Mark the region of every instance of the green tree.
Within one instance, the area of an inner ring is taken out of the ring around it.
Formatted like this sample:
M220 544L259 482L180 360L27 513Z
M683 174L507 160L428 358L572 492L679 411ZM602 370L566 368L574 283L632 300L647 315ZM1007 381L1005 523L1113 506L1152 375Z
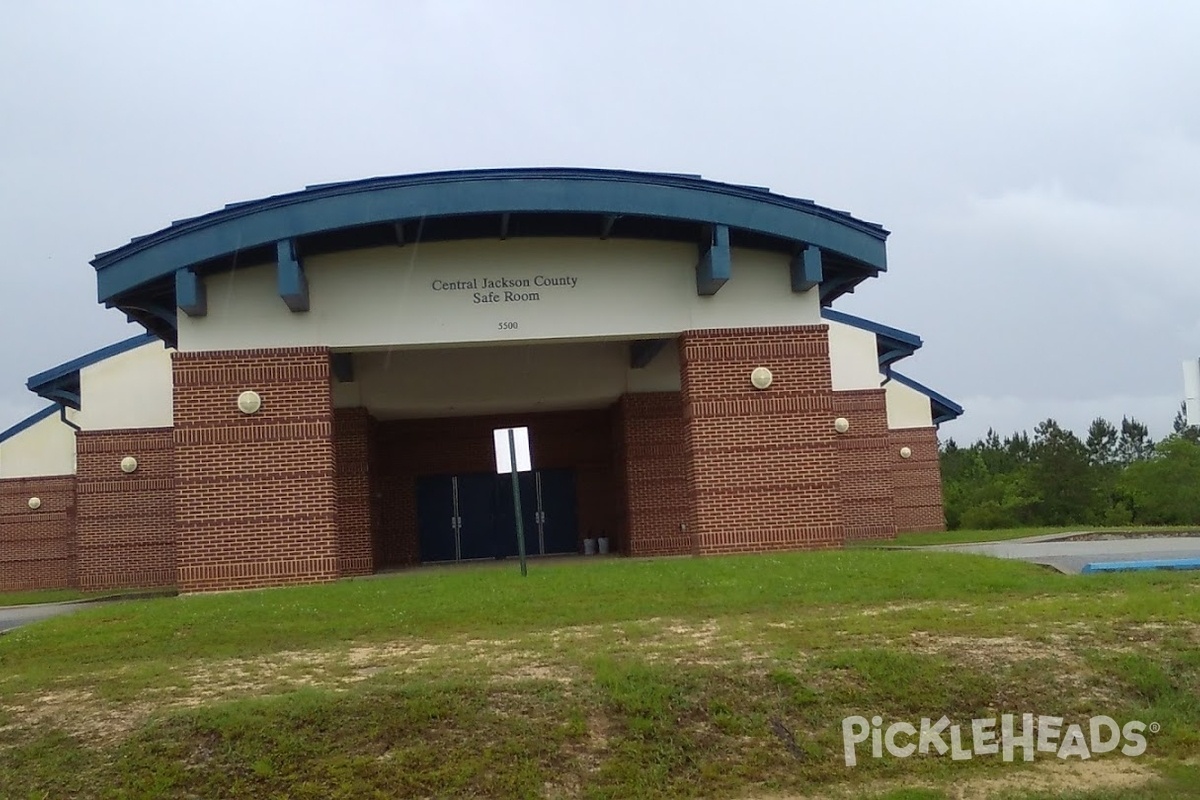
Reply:
M1087 446L1072 432L1064 429L1054 419L1048 419L1038 425L1034 432L1032 478L1038 493L1036 512L1039 522L1048 525L1060 525L1090 522L1098 516L1098 481L1089 461Z
M1178 524L1183 525L1200 524L1200 444L1175 435L1160 443L1156 457L1131 464L1121 474L1119 482L1120 490L1130 503L1135 521L1144 524Z
M1126 466L1139 461L1148 460L1154 453L1154 442L1150 437L1147 427L1132 417L1123 417L1121 424L1117 445L1117 461Z
M1002 440L995 431L989 431L987 436L965 449L951 439L942 447L940 455L943 484L943 499L947 528L983 529L1021 526L1032 523L1032 508L1037 498L1030 492L1028 476L1028 458L1021 453L1029 448L1028 436L1023 434Z
M1173 431L1174 435L1185 439L1194 443L1200 443L1200 427L1187 424L1186 401L1181 401L1180 406L1173 421Z
M1089 427L1086 441L1086 445L1090 462L1094 465L1108 465L1117 462L1118 431L1111 423L1104 419L1097 417Z

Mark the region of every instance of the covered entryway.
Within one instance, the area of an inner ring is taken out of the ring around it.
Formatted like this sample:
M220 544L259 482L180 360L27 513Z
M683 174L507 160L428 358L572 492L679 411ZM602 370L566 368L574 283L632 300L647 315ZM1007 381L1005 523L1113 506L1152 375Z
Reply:
M512 493L511 476L488 473L469 473L461 475L418 476L416 483L419 558L422 563L460 561L514 556L518 553ZM577 553L579 541L574 472L568 468L519 474L526 554L532 555Z

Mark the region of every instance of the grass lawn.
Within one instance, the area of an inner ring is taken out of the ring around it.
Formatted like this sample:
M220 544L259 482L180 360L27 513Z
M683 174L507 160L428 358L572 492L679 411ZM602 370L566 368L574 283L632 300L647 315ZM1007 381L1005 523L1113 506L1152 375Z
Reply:
M1066 576L1028 565L963 554L862 550L700 559L534 561L525 580L512 564L424 570L324 586L156 599L100 606L0 636L0 797L565 797L910 798L971 797L1168 798L1200 796L1200 580L1196 572ZM946 716L970 732L970 720L1005 713L1055 715L1085 726L1093 714L1160 724L1139 758L1110 753L1085 760L1040 752L1032 765L987 755L956 761L950 755L872 758L869 742L859 746L857 767L845 766L841 722L847 715L880 716L888 724Z
M1111 528L1078 526L1021 528L988 530L966 530L920 533L900 533L895 540L881 543L871 542L856 543L859 546L918 546L999 541L1050 534L1067 533L1119 533L1131 535L1149 535L1197 531L1196 526L1118 527Z

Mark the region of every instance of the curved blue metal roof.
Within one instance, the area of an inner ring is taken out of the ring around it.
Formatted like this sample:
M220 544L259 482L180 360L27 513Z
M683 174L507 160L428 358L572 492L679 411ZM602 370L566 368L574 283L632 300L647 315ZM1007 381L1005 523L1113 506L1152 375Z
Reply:
M779 195L762 188L715 182L688 175L574 168L529 168L438 172L311 186L302 191L229 205L211 213L183 220L94 257L100 302L121 308L143 324L173 327L175 288L167 283L180 269L227 270L239 255L273 259L276 245L299 242L299 251L323 235L342 249L379 243L382 232L394 230L400 244L407 237L472 238L484 235L546 235L653 238L667 227L675 238L694 236L708 226L727 226L733 245L770 247L795 252L812 245L824 253L823 298L826 302L886 268L885 228L806 200Z

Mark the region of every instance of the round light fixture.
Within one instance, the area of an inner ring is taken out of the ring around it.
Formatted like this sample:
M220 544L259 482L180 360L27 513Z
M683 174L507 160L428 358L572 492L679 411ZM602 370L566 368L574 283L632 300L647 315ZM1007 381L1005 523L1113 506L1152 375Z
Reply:
M249 390L241 393L238 398L237 403L239 410L246 415L253 414L260 410L262 404L262 400L259 394L253 390Z
M126 456L121 460L120 465L121 471L127 474L130 474L134 472L138 469L138 463L137 459L131 456Z
M849 420L843 417L838 417L834 423L835 430L839 433L846 433L850 426Z
M900 447L899 453L902 458L907 459L911 457L912 453L911 448L907 446Z
M32 510L38 510L42 505L42 500L38 497L32 497L28 499L28 507Z
M770 370L765 367L758 367L752 370L750 377L751 383L756 389L765 390L772 384L773 376Z

